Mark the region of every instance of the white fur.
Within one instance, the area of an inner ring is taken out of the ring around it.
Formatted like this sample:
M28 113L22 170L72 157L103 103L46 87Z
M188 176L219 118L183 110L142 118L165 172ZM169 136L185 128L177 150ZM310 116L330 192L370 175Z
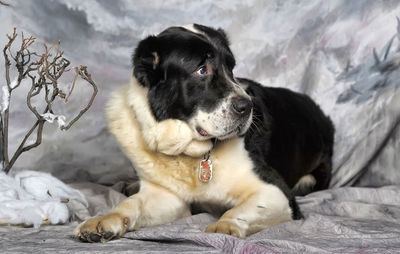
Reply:
M303 188L311 188L315 186L316 182L316 181L315 177L311 174L308 174L300 178L298 182L297 182L293 188L293 191L296 192L296 190L301 190Z
M195 114L189 121L191 128L194 129L198 126L209 134L206 138L212 137L216 137L221 140L227 139L236 135L241 135L245 133L250 126L252 121L252 110L247 120L240 130L237 127L237 117L232 111L232 99L239 97L245 98L249 100L251 99L244 89L226 73L225 69L223 69L224 74L225 78L229 83L230 87L232 91L222 102L214 111L208 112L199 109ZM196 133L196 139L205 139L200 134Z
M186 29L194 33L199 34L204 34L204 33L196 29L195 30L194 24L186 24L188 25L181 26L181 27Z
M67 222L70 216L67 206L62 201L74 199L79 201L88 207L88 203L82 193L69 187L57 179L46 173L33 171L22 171L17 173L14 177L8 176L4 172L0 172L0 224L15 224L32 225L37 228L42 224L55 224Z

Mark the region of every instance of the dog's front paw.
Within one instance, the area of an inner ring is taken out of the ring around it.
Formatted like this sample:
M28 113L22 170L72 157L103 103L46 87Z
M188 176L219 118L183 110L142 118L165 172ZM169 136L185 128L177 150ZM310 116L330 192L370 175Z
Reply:
M211 150L213 146L211 140L197 141L199 140L192 140L186 147L183 153L191 157L197 157L202 156Z
M119 237L125 233L128 227L129 223L129 219L120 215L115 213L113 213L100 217L92 218L80 224L75 230L75 234L80 240L88 242L106 242L115 238Z
M210 233L221 233L231 235L237 237L244 238L246 235L245 230L243 229L237 224L233 221L229 220L218 220L218 221L208 226L205 230L205 232Z
M158 123L155 129L156 133L153 134L153 137L155 137L155 150L164 154L169 155L177 155L182 153L190 142L192 141L193 137L193 133L190 127L184 121L169 119L163 121Z

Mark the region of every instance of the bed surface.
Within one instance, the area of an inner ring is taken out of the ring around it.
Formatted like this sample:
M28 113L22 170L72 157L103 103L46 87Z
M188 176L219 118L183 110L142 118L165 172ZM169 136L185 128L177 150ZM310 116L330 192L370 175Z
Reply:
M0 248L8 253L121 253L125 252L134 253L192 253L196 252L213 253L383 253L391 253L400 252L400 186L389 186L380 188L360 188L350 187L333 189L314 193L298 199L300 206L304 213L306 218L302 220L289 222L263 230L244 239L237 238L221 234L212 234L202 233L205 227L217 219L209 214L199 214L182 219L167 225L143 229L125 234L122 238L104 244L96 243L83 243L73 237L72 232L78 224L74 222L68 225L44 226L39 229L12 227L0 227ZM114 201L120 197L113 189L91 185L91 188L84 188L83 192L94 191L98 193L95 198L89 198L89 202L92 206L107 199L113 196Z

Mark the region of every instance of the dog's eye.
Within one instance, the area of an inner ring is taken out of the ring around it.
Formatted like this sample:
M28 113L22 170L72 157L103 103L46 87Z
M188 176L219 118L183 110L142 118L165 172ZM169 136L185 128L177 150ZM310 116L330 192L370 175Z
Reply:
M196 72L196 74L200 75L201 76L207 75L208 74L207 69L208 68L204 65L200 67Z

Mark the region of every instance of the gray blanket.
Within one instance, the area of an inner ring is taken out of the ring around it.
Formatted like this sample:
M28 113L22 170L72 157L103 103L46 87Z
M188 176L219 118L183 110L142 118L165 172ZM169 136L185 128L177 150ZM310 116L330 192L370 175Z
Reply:
M393 253L400 252L400 186L389 186L380 188L360 188L350 187L333 189L314 193L298 199L300 205L305 215L305 219L286 223L266 229L250 236L245 239L241 239L221 234L214 234L202 233L205 227L217 219L209 214L199 214L179 220L167 225L141 229L137 231L127 233L120 239L103 244L83 243L73 237L73 230L77 225L77 221L67 225L41 227L41 229L9 227L0 227L0 249L8 253L113 253L192 253L196 252L213 253ZM83 192L93 191L89 202L93 205L97 203L106 210L96 212L101 213L108 209L104 204L117 200L120 194L104 187L92 185Z

